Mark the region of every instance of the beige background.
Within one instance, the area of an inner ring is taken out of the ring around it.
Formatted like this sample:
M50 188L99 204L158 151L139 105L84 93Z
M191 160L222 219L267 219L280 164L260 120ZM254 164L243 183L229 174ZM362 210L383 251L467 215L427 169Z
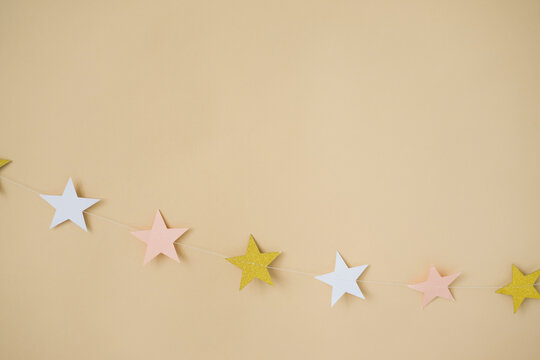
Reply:
M140 228L148 228L158 207L171 227L192 227L181 242L231 255L243 255L251 232L264 251L284 251L273 265L319 274L333 270L335 251L340 250L349 265L371 264L362 279L407 282L423 280L432 262L444 273L463 272L455 286L502 285L510 282L512 262L528 273L540 268L540 3L536 1L77 1L1 1L0 6L0 156L15 160L0 172L44 193L60 194L71 175L81 196L104 198L91 211ZM366 301L347 296L330 309L331 287L302 275L273 271L274 288L256 280L239 293L240 270L220 258L179 246L180 265L164 257L142 266L145 245L123 228L87 215L88 234L69 222L49 231L54 209L36 195L2 180L0 186L0 357L4 359L320 359L337 358L485 359L536 358L540 301L528 300L513 316L511 297L494 294L493 289L454 289L456 303L439 299L421 311L419 293L406 288L362 283Z

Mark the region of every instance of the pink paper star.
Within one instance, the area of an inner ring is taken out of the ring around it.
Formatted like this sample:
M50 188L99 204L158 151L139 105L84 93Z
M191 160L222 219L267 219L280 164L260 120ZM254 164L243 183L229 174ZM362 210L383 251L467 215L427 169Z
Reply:
M168 229L163 219L159 210L158 209L155 216L152 228L151 230L137 231L130 233L147 244L147 247L144 259L144 265L161 253L178 262L180 262L173 243L188 230L188 228Z
M460 274L459 272L455 274L442 277L433 265L432 265L429 271L428 279L424 282L416 284L409 285L409 287L415 290L420 291L424 293L422 303L422 309L433 300L437 297L440 297L452 300L453 301L454 299L448 287Z

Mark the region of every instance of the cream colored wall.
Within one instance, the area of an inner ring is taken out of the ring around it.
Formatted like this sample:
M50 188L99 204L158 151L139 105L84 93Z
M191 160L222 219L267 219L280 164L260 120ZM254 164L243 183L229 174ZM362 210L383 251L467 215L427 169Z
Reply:
M0 0L0 156L15 160L0 173L49 194L61 193L70 175L82 196L103 198L91 211L140 228L148 228L158 207L171 227L192 227L181 242L233 255L242 255L252 232L263 251L284 251L274 265L319 274L332 271L336 249L350 265L370 264L362 279L407 282L423 280L431 263L445 273L463 272L454 285L502 285L510 282L512 262L528 273L540 268L540 26L540 2L528 1L8 1ZM455 302L437 300L422 311L419 293L403 287L361 284L366 301L347 296L330 309L330 287L303 275L272 271L275 287L256 281L239 293L240 270L220 258L179 246L180 265L164 257L143 266L144 244L116 225L87 216L88 234L70 223L48 230L54 210L39 197L2 180L0 186L0 358L4 359L296 359L300 358L531 359L537 356L540 301L528 300L513 316L511 297L494 294L493 289L454 289Z

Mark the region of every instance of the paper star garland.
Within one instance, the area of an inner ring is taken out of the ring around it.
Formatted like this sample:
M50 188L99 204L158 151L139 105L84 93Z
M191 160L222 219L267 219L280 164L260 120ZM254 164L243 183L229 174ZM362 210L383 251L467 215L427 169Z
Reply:
M365 298L357 283L358 278L368 266L367 264L355 267L349 268L339 253L340 252L336 252L336 259L334 272L314 277L317 279L331 286L332 286L332 292L331 307L346 293L356 296L364 300Z
M70 177L62 195L39 195L47 202L56 209L55 214L51 223L50 228L52 228L65 221L70 220L84 230L87 231L87 229L83 214L85 210L99 201L99 199L82 198L78 197L71 178Z
M0 159L0 168L4 166L5 165L10 162L10 160L4 159Z
M154 221L151 230L137 231L130 233L148 245L147 247L144 259L144 265L161 253L178 262L179 260L174 244L175 241L186 232L190 228L167 228L163 218L159 210L158 210L155 215Z
M413 289L424 293L422 303L422 308L423 308L437 297L445 298L454 301L454 299L448 287L460 274L459 272L455 274L442 277L433 265L430 268L428 278L425 282L409 285L408 287Z
M245 255L235 257L227 258L227 260L242 270L242 274L240 286L240 290L241 290L254 279L257 278L273 286L273 283L269 273L267 267L280 253L279 252L265 253L261 253L252 234L250 237L246 253Z
M164 254L179 263L178 255L174 246L175 241L185 233L189 228L167 228L159 209L155 215L151 230L137 231L130 233L147 244L144 260L144 265L160 254ZM78 196L70 176L62 195L39 195L56 209L50 228L69 220L87 232L84 216L85 210L101 200L100 199L84 198ZM250 235L246 255L227 258L225 259L242 270L240 291L255 278L257 278L273 286L268 267L280 252L261 253L252 235ZM331 307L346 293L365 299L357 283L359 277L369 265L363 265L349 268L340 254L336 251L335 271L314 277L318 280L332 286ZM512 282L496 291L499 294L509 295L513 297L513 310L515 314L525 299L540 299L540 294L535 287L537 281L540 276L540 269L525 276L516 266L512 264ZM408 285L408 287L423 293L422 308L438 297L455 300L450 290L450 285L459 277L460 273L442 276L432 264L429 270L428 279L420 283ZM12 161L5 159L0 159L0 168ZM13 180L8 181L34 192L33 190Z
M513 298L513 302L514 314L526 298L536 299L540 299L540 295L534 286L540 275L540 269L528 275L524 275L515 265L512 265L512 283L496 291L496 293L507 295L511 295Z

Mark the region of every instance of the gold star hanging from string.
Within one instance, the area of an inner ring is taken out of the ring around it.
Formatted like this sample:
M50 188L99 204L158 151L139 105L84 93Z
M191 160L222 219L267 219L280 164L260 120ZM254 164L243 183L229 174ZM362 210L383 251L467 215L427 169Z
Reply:
M272 280L268 271L267 266L280 254L279 252L265 253L261 253L252 235L250 237L247 250L245 255L235 257L227 258L227 260L242 270L240 289L241 290L250 282L255 278L257 278L273 286Z
M540 295L534 286L540 274L540 269L528 275L525 275L513 264L512 279L512 283L496 291L496 293L507 295L511 295L513 299L514 314L526 298L536 299L540 299Z

